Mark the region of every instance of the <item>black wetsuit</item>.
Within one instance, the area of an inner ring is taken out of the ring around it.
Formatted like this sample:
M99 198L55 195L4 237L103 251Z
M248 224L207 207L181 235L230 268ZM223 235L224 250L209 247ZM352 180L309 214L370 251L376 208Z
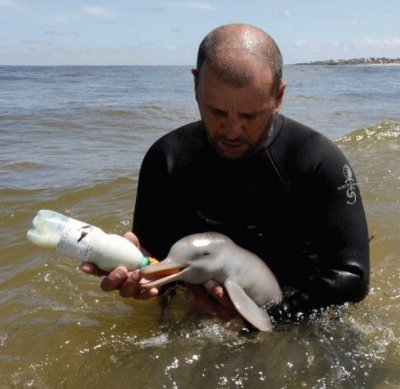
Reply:
M237 160L227 160L218 155L208 140L202 122L191 123L164 136L153 145L144 158L140 174L134 217L134 230L144 247L159 259L164 258L173 244L182 237L194 233L209 231L217 231L227 235L239 245L259 255L273 271L282 287L293 287L298 291L283 300L282 304L268 308L276 321L296 318L301 313L306 313L313 309L347 301L359 301L367 295L369 279L369 250L367 226L359 189L348 162L338 147L325 137L311 129L281 115L275 115L272 134L259 151L249 157Z

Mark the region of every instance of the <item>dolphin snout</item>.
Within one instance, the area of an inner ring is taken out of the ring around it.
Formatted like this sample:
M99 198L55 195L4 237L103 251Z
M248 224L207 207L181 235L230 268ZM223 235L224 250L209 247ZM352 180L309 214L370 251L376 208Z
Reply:
M164 261L144 267L140 269L140 274L145 278L150 280L151 282L141 285L146 288L158 287L171 282L175 281L179 279L186 268L171 261L164 260Z

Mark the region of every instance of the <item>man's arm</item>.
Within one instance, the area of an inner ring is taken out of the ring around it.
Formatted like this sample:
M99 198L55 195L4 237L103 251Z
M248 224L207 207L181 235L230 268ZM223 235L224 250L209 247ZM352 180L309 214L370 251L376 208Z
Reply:
M311 219L311 223L314 227L311 236L313 249L317 255L314 273L309 275L305 283L291 296L284 299L281 304L270 307L269 311L276 321L287 321L295 320L309 314L314 310L336 304L342 304L346 302L357 302L363 299L368 293L369 281L369 245L367 224L359 187L349 163L341 151L334 145L329 142L324 142L315 150L320 154L317 158L318 162L312 175L312 179L306 183L310 191L303 196L307 201L305 206Z

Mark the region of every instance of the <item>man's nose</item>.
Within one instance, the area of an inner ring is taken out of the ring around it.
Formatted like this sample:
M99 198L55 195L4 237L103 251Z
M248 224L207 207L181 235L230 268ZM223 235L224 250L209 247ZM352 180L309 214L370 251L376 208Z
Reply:
M229 117L228 115L225 134L228 139L234 139L240 136L242 132L242 123L240 119L236 117Z

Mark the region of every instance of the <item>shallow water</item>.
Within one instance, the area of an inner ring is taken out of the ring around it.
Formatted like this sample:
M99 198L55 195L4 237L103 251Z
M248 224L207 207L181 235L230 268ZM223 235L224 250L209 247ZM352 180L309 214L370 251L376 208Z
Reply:
M0 140L1 144L0 191L0 380L2 388L94 388L117 387L180 388L205 386L211 388L394 388L400 387L400 276L399 272L400 160L400 113L393 108L398 105L400 69L352 67L304 67L286 68L287 77L292 83L283 109L286 113L318 128L336 141L350 159L359 180L369 224L372 267L370 294L362 303L335 308L306 323L279 325L274 332L240 335L241 322L222 323L198 311L181 291L163 313L155 300L142 302L120 298L117 293L102 293L97 279L81 273L76 262L35 247L26 241L25 234L37 209L53 209L99 226L107 231L121 234L130 228L140 161L149 144L166 131L195 118L197 114L191 92L191 81L186 68L0 68Z

